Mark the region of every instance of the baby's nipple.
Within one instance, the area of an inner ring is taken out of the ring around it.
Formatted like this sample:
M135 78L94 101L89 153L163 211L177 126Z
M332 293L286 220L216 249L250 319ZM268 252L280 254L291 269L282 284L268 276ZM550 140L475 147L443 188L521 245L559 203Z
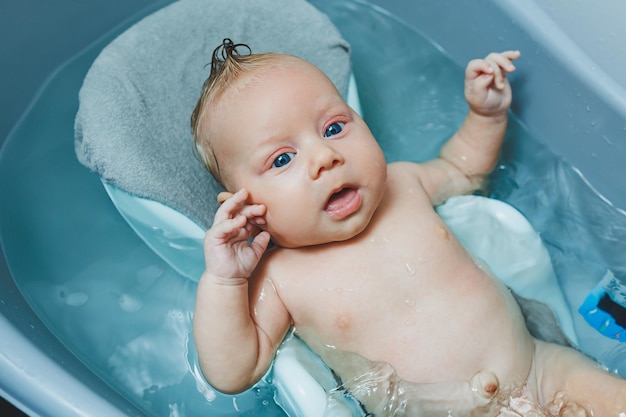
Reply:
M448 230L444 227L439 225L437 230L439 235L441 239L446 240L450 239L449 238L449 235Z
M351 321L348 315L344 314L340 314L336 319L336 324L339 329L343 330L347 330L351 325Z

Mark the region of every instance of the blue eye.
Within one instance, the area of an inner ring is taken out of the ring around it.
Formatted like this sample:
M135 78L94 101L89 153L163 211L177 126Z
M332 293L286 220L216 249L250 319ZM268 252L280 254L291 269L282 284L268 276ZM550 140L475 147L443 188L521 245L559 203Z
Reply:
M295 157L295 153L291 152L287 152L280 155L275 159L272 165L273 168L280 168L289 164L294 157Z
M326 138L334 136L342 132L345 125L345 124L340 122L337 122L333 123L327 127L325 132L324 133L324 137Z

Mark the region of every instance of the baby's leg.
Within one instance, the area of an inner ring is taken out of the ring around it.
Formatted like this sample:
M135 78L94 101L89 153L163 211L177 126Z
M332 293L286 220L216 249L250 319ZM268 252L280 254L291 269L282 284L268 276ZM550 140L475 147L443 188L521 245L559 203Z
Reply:
M618 417L622 413L626 413L626 380L605 371L595 362L573 349L543 342L537 342L536 352L535 373L539 390L540 400L549 413L557 416L568 415L578 416L591 415L598 417Z

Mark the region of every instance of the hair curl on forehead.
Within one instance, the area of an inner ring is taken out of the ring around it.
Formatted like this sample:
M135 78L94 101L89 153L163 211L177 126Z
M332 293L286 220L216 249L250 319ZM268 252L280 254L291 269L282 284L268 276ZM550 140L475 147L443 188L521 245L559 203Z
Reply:
M191 127L193 132L195 153L204 165L219 183L224 185L223 179L220 174L219 164L211 146L211 138L207 136L203 123L204 115L207 110L227 89L234 81L261 68L266 68L268 63L277 61L281 54L271 53L252 54L251 48L246 44L241 43L235 44L230 38L225 38L219 46L213 50L210 75L203 85L201 95L191 116Z
M222 43L214 50L212 55L211 70L209 78L209 81L217 76L229 59L232 59L236 62L239 57L252 55L251 48L246 44L241 43L235 44L230 38L225 38ZM247 53L242 55L237 48L247 49Z

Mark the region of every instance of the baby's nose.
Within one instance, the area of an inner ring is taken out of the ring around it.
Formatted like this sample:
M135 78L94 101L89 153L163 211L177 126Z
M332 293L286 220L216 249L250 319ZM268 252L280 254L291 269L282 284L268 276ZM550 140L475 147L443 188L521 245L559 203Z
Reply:
M342 165L345 161L342 155L332 147L323 142L311 150L312 154L310 168L310 175L312 179L318 179L324 171L328 171L338 165Z

